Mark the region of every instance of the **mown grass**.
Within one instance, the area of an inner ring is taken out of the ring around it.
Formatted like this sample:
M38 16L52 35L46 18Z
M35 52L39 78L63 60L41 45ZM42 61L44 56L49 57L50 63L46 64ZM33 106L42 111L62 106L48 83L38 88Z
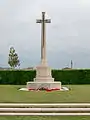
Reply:
M2 116L1 118L0 116L0 120L90 120L90 116Z
M0 102L3 103L74 103L72 102L81 103L90 103L90 85L71 85L67 86L70 88L70 91L54 91L50 92L42 91L19 91L18 88L21 88L26 86L14 85L0 85Z
M85 102L86 103L90 103L90 85L71 85L67 86L72 90L68 91L54 91L50 92L42 91L19 91L18 88L25 87L25 86L6 85L0 85L0 102L3 103L12 103L10 102L15 103L68 103L66 102L70 103L77 102L77 103L81 103ZM0 120L90 120L90 116L0 116Z

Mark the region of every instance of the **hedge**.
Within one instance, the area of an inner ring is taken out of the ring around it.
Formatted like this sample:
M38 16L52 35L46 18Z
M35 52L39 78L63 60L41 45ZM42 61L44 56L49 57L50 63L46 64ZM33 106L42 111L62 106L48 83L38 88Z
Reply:
M0 71L0 84L9 84L18 85L22 85L26 84L27 81L33 81L34 76L35 78L36 71L32 71L18 70L10 70L12 71L8 70L2 70L4 71Z
M55 79L55 81L61 81L63 85L64 84L90 84L90 69L84 69L86 70L80 69L82 70L78 69L80 70L52 70L52 75ZM0 84L8 84L21 85L25 85L27 81L33 81L33 78L35 78L36 72L35 70L29 70L31 71L27 70L29 71L23 70L1 70L0 73Z

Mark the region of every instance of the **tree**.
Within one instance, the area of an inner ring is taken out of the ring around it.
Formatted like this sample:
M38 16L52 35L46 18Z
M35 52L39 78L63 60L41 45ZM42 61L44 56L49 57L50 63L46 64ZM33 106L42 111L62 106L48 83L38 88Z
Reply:
M8 63L11 67L12 68L16 68L14 67L20 66L20 62L18 56L18 55L15 51L14 47L11 47L9 52Z

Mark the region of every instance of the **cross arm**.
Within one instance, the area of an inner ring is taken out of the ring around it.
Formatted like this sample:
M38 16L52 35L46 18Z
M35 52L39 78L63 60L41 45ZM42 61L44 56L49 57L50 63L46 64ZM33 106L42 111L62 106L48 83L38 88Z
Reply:
M51 23L51 19L45 19L44 21L40 19L38 19L37 18L36 23L40 23L44 22L47 23Z
M51 19L47 19L46 18L45 23L51 23Z
M38 19L37 18L36 23L42 23L42 20Z

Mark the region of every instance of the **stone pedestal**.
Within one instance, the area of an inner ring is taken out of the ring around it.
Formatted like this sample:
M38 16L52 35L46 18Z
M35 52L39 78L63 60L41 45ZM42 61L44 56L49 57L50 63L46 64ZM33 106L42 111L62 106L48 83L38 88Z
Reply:
M40 64L42 65L38 66L37 65L36 72L36 78L34 78L34 82L54 82L54 77L53 79L51 75L51 71L50 67Z
M57 89L60 90L61 88L61 82L27 82L27 88L31 90L40 90L44 89L53 90L55 89L56 91Z
M51 71L50 67L46 66L45 66L41 64L40 66L37 66L36 71L36 78L34 78L34 82L27 82L27 88L29 89L33 89L37 90L42 89L61 89L61 82L54 82L54 78L52 78Z

